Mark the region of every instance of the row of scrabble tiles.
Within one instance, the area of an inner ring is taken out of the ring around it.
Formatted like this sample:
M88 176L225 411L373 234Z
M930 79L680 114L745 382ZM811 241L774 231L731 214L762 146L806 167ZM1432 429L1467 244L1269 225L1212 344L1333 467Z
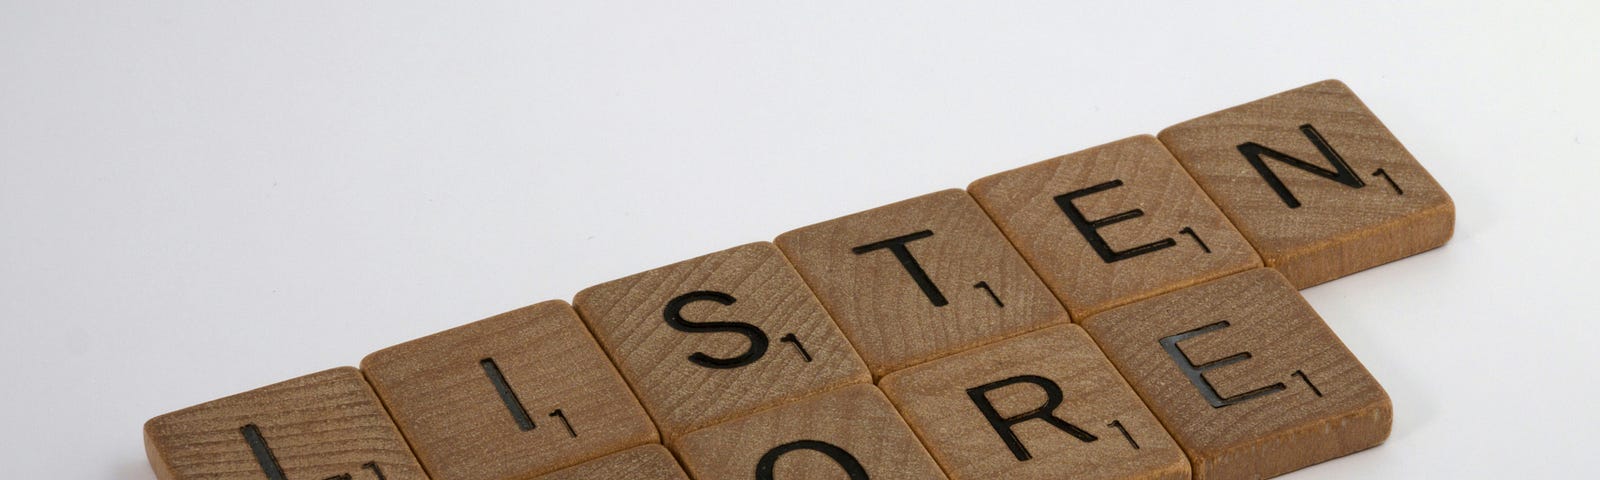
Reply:
M328 370L159 416L145 424L147 451L159 479L214 479L323 480L505 480L539 478L704 479L1262 478L1381 444L1389 433L1391 406L1382 388L1298 294L1299 289L1441 245L1451 236L1454 213L1449 197L1346 86L1327 80L1183 123L1154 136L1134 137L976 180L967 190L941 191L784 233L774 241L744 245L587 288L571 302L544 302L378 351L353 368Z

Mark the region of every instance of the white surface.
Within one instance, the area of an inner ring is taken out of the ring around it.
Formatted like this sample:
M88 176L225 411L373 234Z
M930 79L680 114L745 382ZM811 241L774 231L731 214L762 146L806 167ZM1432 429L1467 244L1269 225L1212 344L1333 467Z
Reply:
M1304 294L1387 388L1397 408L1393 437L1382 447L1293 474L1288 478L1551 478L1588 474L1600 419L1594 408L1597 328L1595 205L1600 205L1600 4L1588 1L1399 8L1385 4L1168 6L1135 12L1096 5L842 2L603 5L599 3L403 5L398 2L136 2L93 5L0 1L0 392L0 463L9 478L153 478L144 460L139 427L150 416L325 368L352 364L376 349L610 279L899 199L966 183L980 176L1139 133L1324 78L1342 78L1356 90L1455 198L1457 235L1445 248L1308 290Z

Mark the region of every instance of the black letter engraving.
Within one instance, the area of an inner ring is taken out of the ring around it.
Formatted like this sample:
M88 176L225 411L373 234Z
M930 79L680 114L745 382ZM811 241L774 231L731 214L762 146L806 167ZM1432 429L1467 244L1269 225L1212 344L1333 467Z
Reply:
M1404 195L1403 191L1391 177L1382 167L1373 172L1373 176L1380 176L1388 182L1398 195Z
M577 435L570 422L561 409L556 409L547 416L552 417L559 418L568 431L571 437L575 438Z
M812 361L812 357L811 356L804 347L796 335L792 333L789 333L780 338L780 342L785 342L792 343L802 356L804 361L808 363Z
M1237 149L1247 160L1289 208L1299 208L1301 204L1274 172L1268 168L1261 156L1265 156L1319 176L1332 180L1353 188L1361 188L1366 185L1351 169L1345 161L1309 123L1298 128L1318 149L1325 158L1331 163L1335 170L1331 171L1253 142L1248 142L1238 145Z
M286 480L286 476L269 446L256 425L248 424L240 428L241 433L250 447L254 456L262 470L269 480Z
M363 468L369 469L373 471L377 479L378 480L386 480L386 478L376 462L368 462L363 464Z
M827 456L842 468L850 480L870 480L868 475L864 468L856 458L847 451L837 446L825 442L813 440L799 440L778 446L768 451L760 458L756 467L755 476L756 480L774 480L774 470L777 462L780 457L792 451L805 449L819 452Z
M1132 447L1133 449L1138 450L1141 448L1124 426L1121 424L1120 420L1114 420L1107 425L1118 429Z
M1306 374L1302 370L1297 370L1291 375L1300 377L1312 390L1315 395L1319 397L1323 397L1323 394L1318 387L1317 387L1311 382Z
M286 480L286 476L274 454L267 444L258 427L254 424L248 424L240 428L241 433L250 447L258 464L269 480ZM378 480L387 480L376 462L369 461L362 465L362 468L372 470ZM353 476L349 472L329 477L323 480L352 480Z
M906 246L909 242L924 238L930 237L934 234L929 230L922 231L852 248L852 252L859 255L886 248L890 250L903 267L911 276L916 284L935 307L946 306L948 302L931 279L918 263Z
M522 431L531 431L537 427L516 395L507 382L501 371L492 358L485 358L479 361L486 375L494 386L505 405Z
M1181 229L1179 233L1191 236L1196 243L1202 248L1203 252L1208 254L1212 252L1207 245L1192 228L1187 226Z
M684 319L681 315L681 310L690 303L697 301L711 301L724 305L732 305L737 299L725 293L713 291L695 291L676 297L669 301L663 313L664 320L673 329L683 332L723 332L736 333L745 336L751 345L743 354L730 358L720 358L712 357L702 352L696 352L687 357L690 361L703 367L721 369L730 369L744 366L754 362L763 356L768 346L768 338L762 330L751 324L740 322L695 322Z
M1111 263L1164 249L1177 244L1173 239L1167 238L1121 251L1116 251L1109 246L1105 239L1097 230L1124 221L1144 216L1142 209L1133 209L1090 222L1072 202L1076 199L1122 186L1121 179L1107 182L1053 197L1056 203L1105 263Z
M992 288L988 285L986 281L981 281L974 285L974 288L980 288L987 292L998 308L1004 308L1004 303L999 298Z
M1021 375L966 389L968 396L981 412L987 421L1018 460L1023 461L1031 459L1031 454L1012 430L1015 425L1030 420L1041 420L1067 433L1085 443L1096 441L1097 437L1058 417L1053 413L1063 400L1063 394L1056 382L1043 377L1032 375ZM1036 409L1009 417L1002 417L987 397L989 391L1021 383L1033 384L1043 390L1046 395L1046 402Z
M1280 382L1227 398L1222 398L1211 384L1203 375L1204 371L1213 369L1250 359L1252 355L1248 352L1243 352L1200 365L1195 365L1179 347L1178 343L1185 340L1228 327L1230 323L1225 320L1209 325L1160 339L1159 343L1186 376L1213 408L1220 408L1280 391L1286 388L1284 384Z
M369 462L362 464L362 469L367 469L372 471L377 480L386 480L385 476L379 467L376 462ZM325 478L324 480L353 480L354 476L349 473L345 473Z

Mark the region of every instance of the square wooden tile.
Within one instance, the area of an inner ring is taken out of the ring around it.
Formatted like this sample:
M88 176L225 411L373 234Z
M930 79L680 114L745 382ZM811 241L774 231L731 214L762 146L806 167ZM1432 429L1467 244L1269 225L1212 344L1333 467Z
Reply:
M952 189L925 195L784 233L775 240L813 290L876 376L986 342L1069 321L1068 314L982 210L964 190Z
M1079 320L1106 309L1262 265L1255 251L1154 137L1144 134L982 178L969 185L971 193L1070 312Z
M1189 455L1195 479L1267 478L1383 443L1391 428L1392 406L1384 390L1281 274L1265 267L1149 299L1091 317L1082 325Z
M890 403L875 386L856 385L843 388L693 432L681 438L674 446L689 473L698 480L770 480L785 479L922 480L946 478Z
M1354 93L1338 80L1327 80L1184 122L1160 132L1160 138L1261 254L1266 265L1278 270L1301 289L1437 247L1451 238L1454 222L1454 206L1449 196Z
M661 444L649 444L615 453L538 477L534 480L603 480L607 479L628 480L689 480L671 453Z
M1064 324L905 369L885 377L879 384L951 479L1186 479L1190 479L1189 463L1180 448L1079 326Z
M794 269L773 244L762 242L744 245L593 286L578 293L573 302L668 440L694 429L839 386L870 381L867 368Z
M433 480L504 480L548 472L633 446L659 440L649 418L568 304L562 301L547 301L381 350L364 358L362 368Z
M424 480L428 478L358 369L345 367L308 375L158 416L145 424L144 431L147 453L157 477L162 480L227 480L347 479Z

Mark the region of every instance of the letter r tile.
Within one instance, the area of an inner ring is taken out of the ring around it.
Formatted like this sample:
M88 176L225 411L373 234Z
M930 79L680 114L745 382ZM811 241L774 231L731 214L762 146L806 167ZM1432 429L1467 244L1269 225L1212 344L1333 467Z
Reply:
M893 370L1017 334L1070 321L1065 310L966 191L951 189L924 195L784 233L776 240L878 378Z
M1262 265L1257 253L1162 145L1153 136L1141 135L989 176L973 182L968 189L1077 321L1110 308Z
M1012 479L1039 480L1060 478L1105 479L1189 480L1189 463L1180 448L1079 326L1063 324L897 371L882 379L881 387L952 480Z
M1281 271L1297 288L1304 288L1440 246L1450 238L1454 223L1454 203L1433 178L1352 91L1338 80L1327 80L1193 119L1163 130L1160 139L1262 255L1266 265Z
M1384 390L1284 277L1273 269L1259 268L1107 311L1087 319L1082 325L1189 456L1195 479L1268 478L1380 444L1390 433L1392 406Z

